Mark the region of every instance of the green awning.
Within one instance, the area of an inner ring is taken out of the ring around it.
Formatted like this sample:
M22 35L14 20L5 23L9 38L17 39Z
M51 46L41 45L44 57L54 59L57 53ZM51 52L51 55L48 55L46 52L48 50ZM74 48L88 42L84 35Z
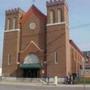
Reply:
M22 64L21 63L20 68L27 69L27 68L32 69L38 69L42 68L41 64Z

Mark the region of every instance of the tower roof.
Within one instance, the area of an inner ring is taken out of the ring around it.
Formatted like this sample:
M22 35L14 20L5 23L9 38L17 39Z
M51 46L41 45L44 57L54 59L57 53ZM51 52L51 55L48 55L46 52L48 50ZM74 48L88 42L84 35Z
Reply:
M78 47L72 40L69 40L69 44L70 43L81 55L82 56L84 57L83 53Z
M7 10L6 11L7 16L8 14L12 14L19 13L19 12L26 13L20 8L16 8Z
M46 16L34 5L32 5L30 9L24 14L21 20L21 22L25 22L28 18L29 17L33 14L31 13L33 13L38 17L41 19L46 19Z
M47 1L47 6L51 6L58 5L63 4L61 5L65 4L66 0L49 0L51 1Z

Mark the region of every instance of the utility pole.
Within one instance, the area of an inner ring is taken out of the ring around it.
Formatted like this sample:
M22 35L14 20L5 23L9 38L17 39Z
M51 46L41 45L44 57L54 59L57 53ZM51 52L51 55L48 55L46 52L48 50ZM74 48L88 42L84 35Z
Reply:
M83 90L86 90L86 86L85 82L86 84L85 79L85 64L86 58L84 58L83 61L83 87L84 85Z

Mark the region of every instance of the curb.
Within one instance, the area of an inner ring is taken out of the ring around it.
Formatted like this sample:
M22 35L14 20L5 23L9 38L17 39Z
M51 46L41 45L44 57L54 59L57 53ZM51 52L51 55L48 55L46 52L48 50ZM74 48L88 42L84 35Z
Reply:
M6 82L8 81L4 82L6 81L2 82L4 81L0 82L0 85L10 85L23 86L31 86L42 87L40 86L45 87L72 87L70 88L75 87L90 87L90 85L83 85L85 84L77 85L69 85L57 84L59 85L51 84L47 84L39 83L35 83L23 82L25 83L21 82Z

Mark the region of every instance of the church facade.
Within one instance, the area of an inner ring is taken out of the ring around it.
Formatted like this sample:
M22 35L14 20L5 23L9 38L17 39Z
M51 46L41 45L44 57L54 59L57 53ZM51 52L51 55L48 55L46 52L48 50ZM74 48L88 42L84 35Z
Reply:
M7 10L6 13L4 37L3 58L2 72L4 77L12 77L39 78L43 76L48 76L55 77L53 76L63 77L66 75L80 72L80 66L82 65L83 55L82 53L72 40L69 40L69 32L68 13L68 8L66 3L65 0L51 0L46 3L47 11L47 15L45 15L35 6L33 4L27 12L25 12L19 8L15 9Z

